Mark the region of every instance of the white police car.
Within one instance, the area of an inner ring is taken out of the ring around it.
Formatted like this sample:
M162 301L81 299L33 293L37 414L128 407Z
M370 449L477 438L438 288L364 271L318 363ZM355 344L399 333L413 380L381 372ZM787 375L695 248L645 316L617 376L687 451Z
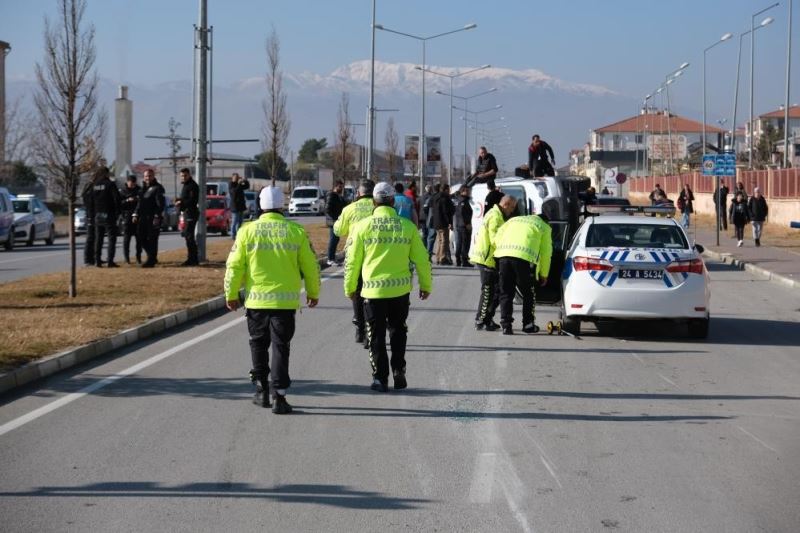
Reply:
M689 335L695 338L705 338L708 332L710 317L710 300L709 277L701 256L702 247L692 245L682 227L674 219L661 217L674 214L674 208L646 207L613 207L589 206L589 212L603 216L588 216L576 233L565 258L565 265L562 271L562 328L569 333L579 334L581 322L609 319L669 319L688 323ZM637 213L662 215L658 217L630 216Z

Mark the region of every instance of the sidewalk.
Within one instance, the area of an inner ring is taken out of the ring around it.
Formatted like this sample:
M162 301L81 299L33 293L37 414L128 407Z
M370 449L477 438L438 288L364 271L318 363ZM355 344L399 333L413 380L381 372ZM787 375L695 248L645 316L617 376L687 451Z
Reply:
M697 244L701 244L705 249L705 255L715 260L723 261L760 275L789 287L800 288L800 254L792 251L770 246L768 239L761 239L767 242L760 247L756 247L753 241L750 225L746 229L744 244L741 248L737 247L737 241L731 237L731 227L728 231L720 230L720 246L716 246L716 234L715 230L700 228L689 232L690 238L694 237Z

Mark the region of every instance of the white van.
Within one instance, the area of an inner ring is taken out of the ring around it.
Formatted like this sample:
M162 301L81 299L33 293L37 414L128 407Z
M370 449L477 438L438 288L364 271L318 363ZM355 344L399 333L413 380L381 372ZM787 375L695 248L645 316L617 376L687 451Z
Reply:
M212 182L206 182L206 194L210 195L229 196L229 182L223 181L216 181Z
M325 197L325 191L321 188L317 186L298 186L292 192L290 198L288 211L290 215L310 214L317 215L323 214L326 206Z

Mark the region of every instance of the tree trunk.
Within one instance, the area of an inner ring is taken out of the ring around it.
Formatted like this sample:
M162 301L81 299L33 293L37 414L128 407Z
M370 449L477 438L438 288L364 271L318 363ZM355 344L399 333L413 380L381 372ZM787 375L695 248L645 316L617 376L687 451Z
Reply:
M70 271L69 297L73 298L77 296L76 255L75 229L74 220L74 212L75 200L69 197L68 202L69 234ZM87 229L89 227L87 223Z

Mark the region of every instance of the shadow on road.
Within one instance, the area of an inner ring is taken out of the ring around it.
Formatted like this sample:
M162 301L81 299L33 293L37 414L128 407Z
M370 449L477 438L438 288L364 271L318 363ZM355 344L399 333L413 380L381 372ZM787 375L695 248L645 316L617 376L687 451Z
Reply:
M727 263L717 262L706 262L706 267L709 272L736 272L744 270L744 267L740 265L735 265Z
M97 497L118 498L122 497L139 498L201 498L256 499L271 500L283 503L299 503L321 505L351 509L405 510L414 509L433 500L390 497L378 492L357 490L341 485L298 484L278 485L271 487L261 487L247 483L191 483L173 486L166 486L156 482L103 482L79 486L44 486L29 491L9 492L0 492L0 497Z
M602 348L594 347L582 348L578 346L560 349L533 345L528 347L494 346L432 345L417 345L411 344L407 346L406 352L413 352L431 353L444 352L465 353L474 352L495 352L499 351L529 353L535 352L550 353L579 353L586 354L591 353L608 355L629 356L631 352L618 348ZM650 350L637 348L635 351L637 355L649 355L653 354L666 355L705 354L709 352L698 350ZM535 334L530 337L535 338Z

